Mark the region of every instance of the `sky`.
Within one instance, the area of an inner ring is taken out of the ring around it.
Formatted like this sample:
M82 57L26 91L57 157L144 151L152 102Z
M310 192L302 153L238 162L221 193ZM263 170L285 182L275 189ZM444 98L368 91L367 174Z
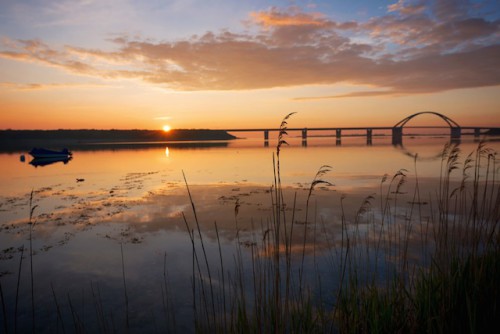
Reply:
M289 113L296 112L288 125L294 127L392 126L409 115L423 111L434 111L445 115L463 126L500 126L500 3L496 0L362 0L356 1L216 0L0 0L0 129L161 129L165 124L175 128L210 128L214 129L278 127L283 117ZM431 114L412 119L413 125L444 125L442 120Z

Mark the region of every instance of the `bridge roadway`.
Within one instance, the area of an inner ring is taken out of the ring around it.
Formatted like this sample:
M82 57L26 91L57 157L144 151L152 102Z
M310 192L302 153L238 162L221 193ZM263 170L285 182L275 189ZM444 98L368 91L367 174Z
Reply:
M432 128L450 128L450 136L452 140L459 140L462 135L468 134L477 137L481 135L483 130L497 130L500 134L500 128L491 127L487 126L483 127L462 127L457 123L455 121L444 115L433 111L421 111L413 114L401 120L392 127L326 127L304 128L286 128L285 131L301 131L303 143L305 143L307 139L307 135L308 131L335 131L337 142L340 143L342 131L366 131L367 143L371 144L374 129L375 130L390 130L392 133L392 141L394 145L402 145L403 133L403 128L423 128L427 129ZM424 114L436 116L445 122L449 126L405 126L409 121L416 117ZM274 131L283 131L280 128L276 129L263 128L247 129L238 128L240 129L226 129L227 132L263 132L265 142L267 143L269 139L269 132ZM462 130L474 130L470 133L462 133ZM290 114L285 119L292 115Z
M366 131L366 136L369 142L371 141L374 130L383 130L388 131L389 129L392 133L393 144L398 144L402 142L403 131L403 127L314 127L310 128L286 128L286 132L295 131L300 131L302 135L302 140L307 140L308 131L335 131L335 135L338 141L342 136L342 132L349 131ZM483 131L494 130L500 131L500 128L485 126L487 127L459 127L437 126L407 126L404 128L417 129L415 128L424 129L450 129L450 135L452 139L458 139L463 135L472 135L478 137L485 132ZM278 132L282 129L276 128L236 128L232 129L224 129L224 131L231 132L264 132L264 140L269 140L269 132ZM472 132L463 132L463 130L472 130Z

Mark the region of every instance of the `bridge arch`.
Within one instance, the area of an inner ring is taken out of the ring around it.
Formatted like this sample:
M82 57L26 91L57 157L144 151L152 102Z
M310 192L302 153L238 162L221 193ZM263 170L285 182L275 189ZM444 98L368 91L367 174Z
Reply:
M424 114L429 114L434 115L440 118L446 122L450 128L450 135L453 140L458 140L461 136L461 129L460 125L448 117L442 114L432 111L421 111L423 112L418 112L407 117L403 119L394 125L392 129L392 137L393 145L398 146L402 146L403 129L406 124L412 119L417 116Z
M430 114L435 115L444 120L450 127L451 128L460 128L460 125L448 117L442 114L432 111L423 111L411 115L405 118L394 125L393 128L402 128L412 119L417 116L424 114Z

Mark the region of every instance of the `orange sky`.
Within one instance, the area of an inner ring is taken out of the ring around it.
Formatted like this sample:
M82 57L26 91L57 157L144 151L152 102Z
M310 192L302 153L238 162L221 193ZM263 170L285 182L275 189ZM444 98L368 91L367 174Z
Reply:
M49 1L43 6L34 0L22 3L0 3L0 81L0 129L117 128L161 129L166 123L175 128L220 128L277 127L285 114L296 112L291 126L303 127L336 126L390 126L409 115L421 111L430 110L445 114L463 126L500 126L500 26L498 6L448 1L365 1L349 6L339 1L297 2L292 6L283 1L257 2L252 6L223 1L208 9L218 20L203 17L203 5L197 1L181 6L163 4L156 8L150 0L140 5L125 0L119 9L114 1ZM425 116L414 121L427 124L443 124L440 119Z

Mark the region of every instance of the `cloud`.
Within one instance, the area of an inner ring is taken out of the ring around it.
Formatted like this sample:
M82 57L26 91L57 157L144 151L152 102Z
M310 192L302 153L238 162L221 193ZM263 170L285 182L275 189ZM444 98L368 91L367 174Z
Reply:
M170 116L157 116L159 117L155 117L154 120L170 120L173 118Z
M49 90L56 89L77 88L95 88L106 87L100 84L78 83L20 83L4 82L0 82L0 86L11 90L18 91L28 91Z
M343 94L323 96L317 96L299 97L293 98L293 100L298 101L305 101L318 100L331 99L351 97L367 97L376 96L393 95L397 95L395 92L391 91L379 91L375 90L373 91L364 91L354 92Z
M413 15L422 13L425 9L426 8L424 3L426 2L422 1L419 1L415 3L407 3L409 2L404 0L400 0L396 3L388 6L388 11L391 12L399 12L400 14L407 15Z
M61 51L54 49L47 44L37 39L33 40L18 40L14 41L5 39L3 44L9 46L10 49L14 49L16 51L4 51L0 52L0 57L9 59L25 61L39 63L50 66L62 68L75 73L87 73L91 75L94 71L94 68L83 60L73 57L65 50Z
M114 51L91 49L70 45L57 49L39 40L4 40L0 57L35 62L77 74L108 79L134 79L175 90L242 90L309 85L331 85L341 83L374 86L372 91L314 98L328 98L429 93L464 88L500 85L500 68L499 21L476 16L473 6L464 1L457 5L449 1L401 1L389 6L386 15L363 22L337 22L320 13L303 11L297 7L274 8L249 14L254 32L236 33L229 31L211 32L181 40L160 42L123 36L113 39ZM441 13L449 9L449 16Z
M500 23L498 19L491 20L481 17L477 11L478 7L464 0L445 0L427 1L423 0L411 1L398 0L399 2L388 7L389 11L396 13L373 18L363 25L364 29L370 31L373 37L384 39L398 45L404 51L407 46L415 46L419 48L430 47L443 52L453 52L481 45L487 45L498 44L500 36Z
M265 11L253 12L250 15L254 22L265 27L288 26L309 26L326 27L335 25L335 23L327 19L325 15L317 12L309 13L304 12L299 8L294 6L287 9L286 11L279 8L273 7L269 10Z

